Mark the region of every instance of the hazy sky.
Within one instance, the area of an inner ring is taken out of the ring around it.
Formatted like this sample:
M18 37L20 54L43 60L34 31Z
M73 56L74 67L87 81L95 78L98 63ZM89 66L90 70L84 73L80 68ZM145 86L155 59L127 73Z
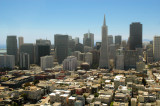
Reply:
M70 35L74 38L79 36L82 43L83 34L89 31L95 34L95 40L101 40L101 28L103 21L104 14L106 14L106 23L108 27L108 33L111 35L122 35L123 39L127 39L129 35L129 25L133 22L141 22L143 25L143 39L151 39L152 41L154 35L160 35L160 0L0 0L0 44L5 44L7 35L11 35L24 36L24 43L34 43L36 39L42 38L43 39L49 39L53 44L54 38L54 34L66 34Z

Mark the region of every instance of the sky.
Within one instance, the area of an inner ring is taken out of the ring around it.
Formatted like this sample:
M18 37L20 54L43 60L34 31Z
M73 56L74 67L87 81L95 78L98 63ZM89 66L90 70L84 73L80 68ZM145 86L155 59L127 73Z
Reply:
M22 36L24 37L24 43L35 43L36 39L46 39L51 40L52 45L54 42L54 34L67 34L73 37L71 38L79 37L81 43L83 38L83 34L88 32L88 29L92 33L94 33L95 41L101 41L101 28L103 23L104 13L106 16L106 23L108 27L108 34L113 36L118 35L122 35L122 39L128 39L129 35L129 25L133 22L141 22L143 25L143 39L147 39L152 40L155 35L160 35L160 0L0 0L0 45L6 44L7 35L17 35L17 37Z

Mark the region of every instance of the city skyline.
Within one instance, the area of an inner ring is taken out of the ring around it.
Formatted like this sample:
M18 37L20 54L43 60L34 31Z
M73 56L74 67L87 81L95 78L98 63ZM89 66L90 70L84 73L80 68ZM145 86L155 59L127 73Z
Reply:
M1 37L0 41L0 45L4 45L6 41L7 35L11 35L24 36L24 43L35 43L35 40L40 38L45 39L49 39L53 44L54 40L54 34L67 34L73 37L73 38L78 37L80 38L80 42L82 42L84 33L88 32L88 30L95 35L96 41L101 41L101 25L103 20L102 16L105 14L107 18L108 31L108 35L122 35L122 39L128 39L129 35L129 25L133 22L140 22L143 26L143 39L153 40L153 37L160 34L160 16L157 11L160 10L160 8L158 5L160 1L156 0L152 1L151 0L145 1L144 0L138 1L140 0L128 1L124 0L118 1L104 0L100 1L92 0L94 1L88 0L84 2L80 1L67 0L69 1L57 0L53 0L55 1L49 0L46 1L42 0L22 0L24 1L16 0L13 1L7 0L4 1L0 1L0 33ZM32 39L29 38L32 37Z

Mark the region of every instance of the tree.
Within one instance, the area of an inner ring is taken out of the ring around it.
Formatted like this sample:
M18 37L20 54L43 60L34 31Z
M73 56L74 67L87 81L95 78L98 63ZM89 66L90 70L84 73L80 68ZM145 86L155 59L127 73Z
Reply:
M39 84L39 80L34 80L33 83L35 86L38 82Z
M98 93L94 93L94 97L98 97L100 95Z
M25 93L21 94L21 98L22 96L24 100L27 100L27 95L28 94Z
M143 76L142 82L144 85L145 86L146 85L146 81L144 77Z

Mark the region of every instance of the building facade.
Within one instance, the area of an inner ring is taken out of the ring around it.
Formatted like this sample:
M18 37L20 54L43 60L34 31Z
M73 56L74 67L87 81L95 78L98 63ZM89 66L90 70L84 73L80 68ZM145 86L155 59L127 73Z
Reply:
M0 68L6 68L13 69L15 65L15 56L13 55L0 55Z
M52 68L53 66L53 60L54 62L53 56L45 56L41 57L41 69L44 70L47 68Z
M160 61L160 36L156 36L154 37L153 46L153 51L154 61Z
M139 59L138 52L135 50L126 50L124 53L124 57L125 55L124 60L124 69L127 70L133 68L135 69L136 67L136 61L137 63Z
M25 53L29 54L29 59L30 57L29 61L30 59L30 64L34 64L35 62L35 45L31 43L25 43L21 45L20 49L20 53Z
M77 67L77 57L73 56L68 56L65 60L64 58L63 64L63 68L64 70L75 71Z
M115 35L115 44L117 45L121 45L122 38L121 35L117 35L116 37Z
M130 25L130 31L129 44L129 49L131 50L135 50L137 48L142 48L142 24L138 22L136 22L131 24Z
M57 59L59 64L61 64L63 61L68 55L68 51L69 39L68 35L55 34L54 36L54 40L56 55Z
M15 36L7 36L7 41L6 39L7 47L7 54L10 55L14 55L15 57L15 61L16 65L18 61L17 54L17 37Z
M37 44L36 47L36 62L39 66L41 62L40 59L43 55L44 56L50 55L50 45L46 44Z
M124 68L124 50L122 49L118 49L116 52L116 69L118 69L123 70Z
M18 37L19 45L19 50L21 46L23 43L24 45L24 38L22 37Z
M20 59L19 57L20 61L20 68L23 69L28 70L30 67L30 61L29 54L27 53L20 53Z
M84 34L83 43L84 46L88 46L93 48L94 46L94 34L89 32Z
M113 37L114 36L110 35L108 37L108 45L114 44L113 43Z

